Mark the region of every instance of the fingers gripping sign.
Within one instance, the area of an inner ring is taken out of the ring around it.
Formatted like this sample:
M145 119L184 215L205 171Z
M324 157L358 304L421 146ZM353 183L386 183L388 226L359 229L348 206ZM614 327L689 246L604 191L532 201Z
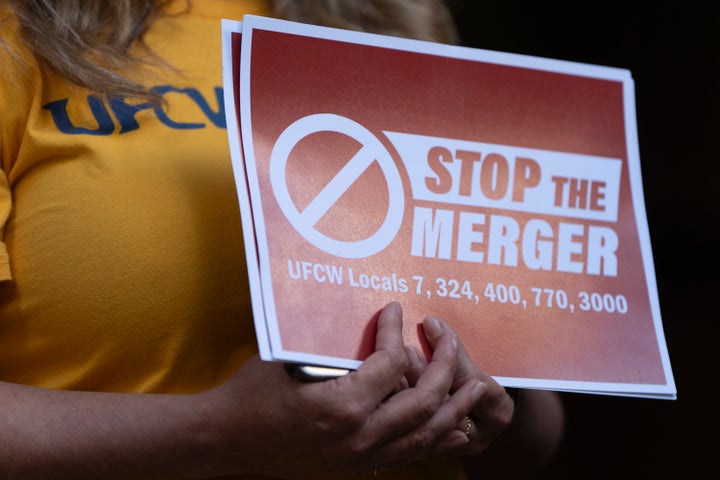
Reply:
M379 464L382 468L421 459L466 444L469 436L455 429L457 422L466 416L479 399L485 387L480 381L469 381L450 395L458 365L458 341L456 335L450 331L438 337L433 356L429 364L414 378L411 387L390 395L411 369L411 363L402 338L402 311L398 303L391 303L383 309L379 317L375 352L363 363L359 369L346 377L338 379L338 383L354 384L349 387L364 391L367 402L363 407L372 409L358 436L366 442L364 449L369 452L374 464Z
M463 450L467 453L480 453L496 438L507 429L513 418L515 403L504 387L499 384L490 376L481 370L472 360L462 344L458 344L458 366L453 382L452 391L460 389L469 382L481 382L487 386L486 391L472 407L469 417L458 424L456 428L466 431L472 444ZM433 317L428 317L423 322L424 332L431 346L435 349L446 335L452 334L453 330L448 324L441 320Z
M350 375L355 377L347 380L357 380L361 382L366 382L371 395L367 395L367 400L374 406L380 404L395 388L404 376L408 366L408 361L402 336L402 311L400 305L396 303L390 303L380 313L377 324L375 352L368 357L357 370Z
M458 383L463 374L461 345L452 329L436 331L432 343L434 351L430 361L420 361L413 349L405 345L402 336L402 310L398 304L392 302L382 310L378 319L375 350L356 371L332 380L304 383L291 378L279 363L261 361L257 356L247 363L228 381L202 395L205 405L222 405L231 413L219 417L223 433L221 457L229 462L241 460L243 472L271 474L280 478L293 478L305 471L324 472L316 478L337 478L362 472L381 471L440 453L463 453L476 433L474 428L468 437L460 426L474 408L482 403L487 386L475 376ZM276 452L282 452L288 462L273 461ZM247 396L248 384L256 391L257 395ZM237 423L227 421L227 415L238 417ZM215 415L219 408L211 408L206 415ZM236 452L249 452L253 454L238 457ZM244 425L243 429L233 428L238 424ZM406 388L398 389L405 382Z

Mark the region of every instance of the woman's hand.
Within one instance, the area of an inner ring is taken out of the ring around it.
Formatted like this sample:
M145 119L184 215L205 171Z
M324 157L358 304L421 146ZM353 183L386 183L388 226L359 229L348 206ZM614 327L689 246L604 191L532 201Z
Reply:
M473 475L484 476L499 474L505 477L516 475L530 475L536 473L548 463L560 445L564 431L564 409L560 397L556 392L540 390L519 390L514 397L473 362L462 343L458 341L458 363L451 393L467 384L480 382L486 385L486 390L465 418L455 428L466 431L470 442L453 450L454 455L462 456L466 467ZM440 340L456 334L445 321L429 316L423 320L424 333L432 348L436 348ZM427 366L426 358L416 349L408 347L408 354L411 364L408 375L410 385Z
M491 443L495 439L503 433L511 423L515 409L515 399L495 380L479 368L471 359L463 344L458 339L458 364L450 391L454 392L468 383L475 383L479 382L486 385L485 392L472 408L467 417L463 418L456 428L468 433L469 443L457 449L455 453L459 455L471 455L483 452ZM435 349L443 338L449 336L457 338L456 334L449 325L442 320L434 317L428 317L423 320L423 330L431 348ZM418 351L413 349L415 354L408 353L412 366L409 372L409 379L411 383L426 367L427 363L423 355Z
M377 464L384 468L467 447L471 451L476 451L506 426L512 414L512 401L505 399L502 388L493 383L489 399L487 390L489 378L474 370L460 351L457 336L450 330L433 329L432 342L434 349L431 361L410 372L412 350L408 350L402 339L402 312L398 303L391 303L382 310L377 325L376 351L365 360L358 370L337 379L314 383L300 383L289 377L281 364L250 360L229 382L201 395L209 431L222 432L208 446L211 455L221 470L206 473L255 473L284 478L300 477L310 471L332 478L371 469ZM488 429L473 431L469 437L458 426L472 410L475 417L487 421ZM410 388L398 389L398 385L406 385L409 373L413 376ZM478 440L469 444L470 437Z

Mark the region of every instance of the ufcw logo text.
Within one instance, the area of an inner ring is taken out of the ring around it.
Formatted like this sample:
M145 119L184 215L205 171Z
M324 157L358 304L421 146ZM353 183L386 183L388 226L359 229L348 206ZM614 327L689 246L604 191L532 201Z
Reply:
M163 84L152 89L162 97L172 99L174 103L181 103L189 107L184 110L186 118L175 118L160 105L155 105L147 102L133 103L119 97L104 97L97 95L86 96L87 109L80 118L72 118L69 110L82 110L82 106L74 105L69 109L69 99L59 99L43 105L44 109L50 112L54 123L60 132L70 135L108 136L115 133L124 134L140 129L140 124L136 117L141 112L151 111L163 125L176 130L189 130L206 128L209 124L219 128L226 128L226 122L222 88L215 87L214 108L201 92L194 88L181 88Z
M296 280L311 280L320 283L327 283L333 285L343 285L345 278L345 273L347 273L347 284L351 287L356 287L381 291L407 293L409 289L407 280L394 273L387 275L380 275L357 272L352 268L345 269L341 266L324 264L293 260L288 260L288 272L290 277Z

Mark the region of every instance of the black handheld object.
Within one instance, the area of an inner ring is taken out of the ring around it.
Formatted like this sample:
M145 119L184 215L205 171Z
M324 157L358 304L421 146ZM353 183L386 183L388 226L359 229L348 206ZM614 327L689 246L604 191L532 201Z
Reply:
M291 377L302 382L319 382L334 379L348 374L352 370L335 368L289 363L285 363L285 369Z

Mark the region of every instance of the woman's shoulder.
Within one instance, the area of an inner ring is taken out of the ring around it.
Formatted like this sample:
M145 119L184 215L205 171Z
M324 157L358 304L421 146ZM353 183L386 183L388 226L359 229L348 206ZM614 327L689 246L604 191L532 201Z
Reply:
M20 28L18 18L9 4L0 0L0 46L1 44L0 54L4 57L9 54L15 55L27 50L22 44L20 34Z
M0 1L0 64L3 74L0 78L0 102L5 103L8 98L12 98L14 104L25 94L29 94L28 88L39 80L39 65L33 54L23 41L20 34L19 22L11 7L6 3Z
M5 2L0 2L0 70L2 74L0 78L0 123L0 168L7 171L12 165L8 163L18 147L20 141L18 137L19 133L23 131L38 93L42 79L40 67L34 56L21 39L19 32L19 25L17 19L12 10Z

